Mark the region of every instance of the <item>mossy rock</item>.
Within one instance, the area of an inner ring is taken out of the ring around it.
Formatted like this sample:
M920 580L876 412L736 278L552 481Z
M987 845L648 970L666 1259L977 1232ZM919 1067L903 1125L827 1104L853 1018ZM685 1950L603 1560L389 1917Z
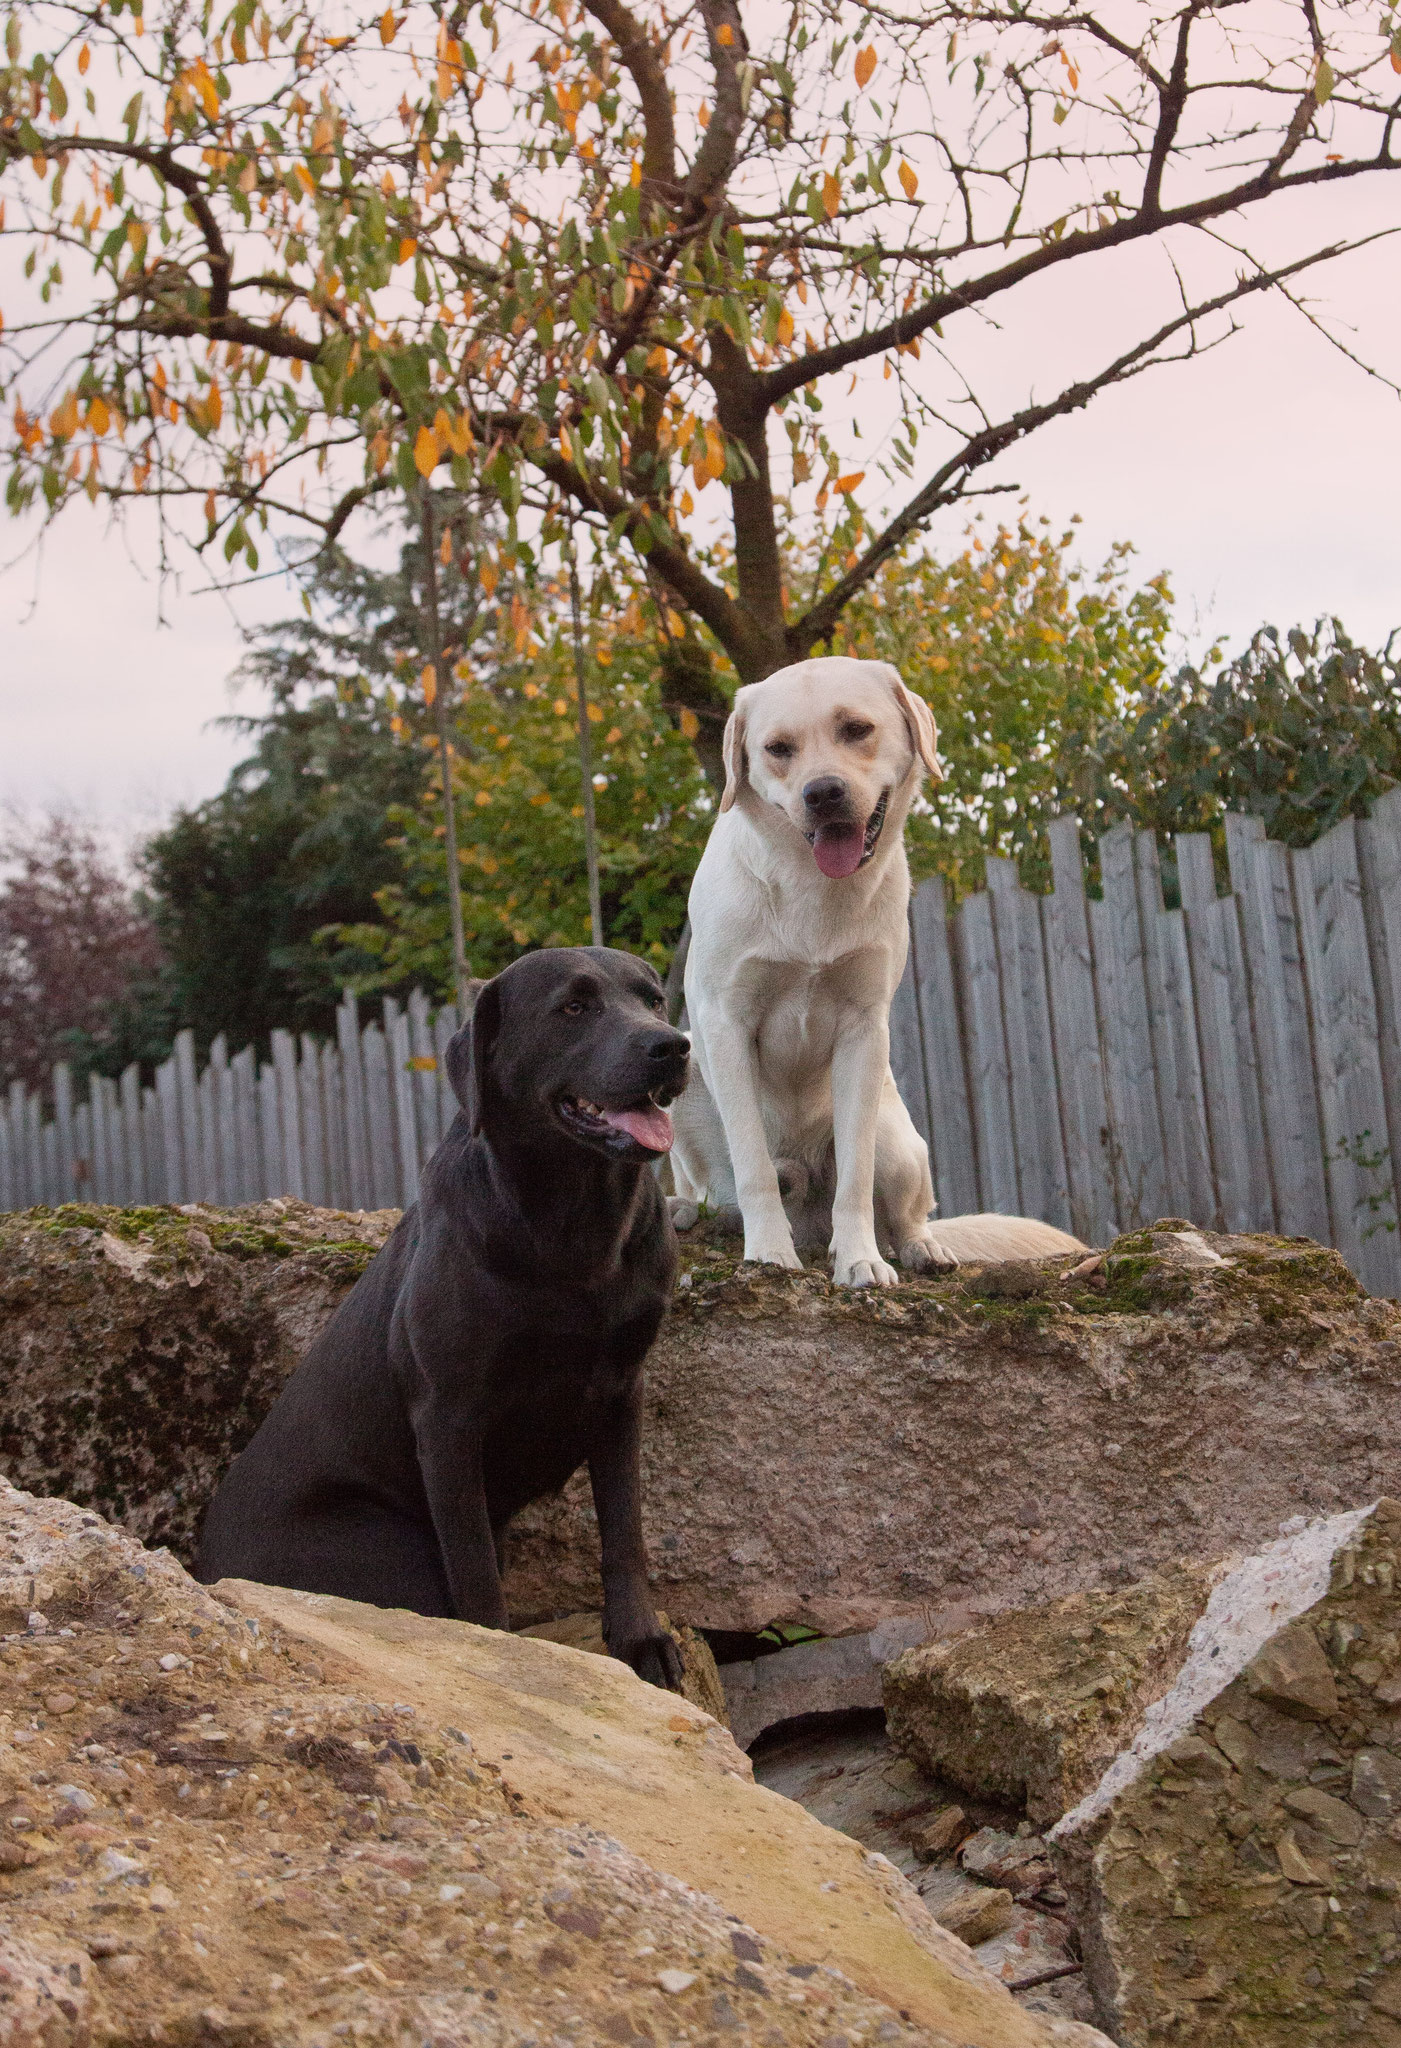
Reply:
M186 1563L211 1489L259 1423L302 1353L392 1230L398 1212L346 1214L284 1199L222 1210L197 1205L130 1208L77 1204L0 1215L0 1471L24 1488L91 1504L150 1543L169 1545Z

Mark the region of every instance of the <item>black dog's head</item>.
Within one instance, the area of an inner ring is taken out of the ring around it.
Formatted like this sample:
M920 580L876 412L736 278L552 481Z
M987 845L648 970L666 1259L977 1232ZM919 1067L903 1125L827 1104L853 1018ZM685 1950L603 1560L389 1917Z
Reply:
M667 1151L673 1138L665 1106L686 1087L689 1041L667 1024L662 984L651 966L627 953L603 947L543 950L525 955L480 989L473 1017L448 1047L448 1077L475 1130L532 1144L560 1134L614 1160L639 1164Z

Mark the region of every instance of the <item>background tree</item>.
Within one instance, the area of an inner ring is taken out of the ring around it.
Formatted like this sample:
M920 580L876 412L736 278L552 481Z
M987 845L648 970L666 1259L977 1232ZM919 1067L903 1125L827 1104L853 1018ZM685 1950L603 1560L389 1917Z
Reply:
M47 1088L53 1063L68 1058L79 1071L117 1071L131 1059L164 1056L171 1024L162 951L154 926L135 898L131 880L89 827L61 812L35 820L12 818L0 839L0 1086L18 1080L33 1088Z
M411 0L377 14L294 4L277 21L259 4L33 1L9 20L0 90L0 176L11 194L5 234L27 243L28 300L9 312L0 361L11 416L9 504L157 495L198 545L252 571L263 526L283 520L333 540L365 500L447 466L457 487L491 492L508 519L493 577L502 605L522 600L568 513L637 555L684 660L673 663L707 740L726 698L705 657L748 680L827 643L845 608L942 505L1005 481L1004 455L1029 433L1158 364L1195 355L1233 331L1245 301L1264 291L1295 297L1306 272L1356 245L1343 202L1322 241L1300 196L1394 170L1401 31L1361 0L1249 10L1196 0L1107 14L961 3L904 8L812 0L744 18L734 0L699 0L691 13L621 0ZM998 403L981 379L983 320L1038 319L1038 281L1070 266L1087 277L1137 243L1161 250L1158 273L1135 272L1136 331L1109 351L1087 321L1076 375L1048 395ZM785 542L818 543L820 568L796 601L785 580ZM837 420L864 373L860 411Z
M221 1030L234 1046L265 1044L272 1027L331 1031L335 1003L361 961L316 944L317 933L340 921L373 918L376 891L399 878L402 863L389 841L391 808L420 802L427 773L424 752L395 739L384 699L352 679L318 670L313 647L288 647L299 622L275 628L247 668L268 671L283 650L304 673L271 678L272 708L258 719L242 720L255 743L218 796L180 813L144 847L140 864L152 920L169 964L168 990L178 1024L192 1026L202 1048Z
M1224 872L1224 815L1233 809L1262 816L1270 836L1292 846L1306 846L1346 816L1366 816L1376 798L1401 782L1401 633L1394 633L1383 648L1372 652L1353 643L1337 619L1323 619L1312 629L1263 627L1243 653L1213 672L1186 665L1126 708L1117 742L1106 745L1100 774L1106 822L1122 815L1165 836L1181 831L1211 831Z

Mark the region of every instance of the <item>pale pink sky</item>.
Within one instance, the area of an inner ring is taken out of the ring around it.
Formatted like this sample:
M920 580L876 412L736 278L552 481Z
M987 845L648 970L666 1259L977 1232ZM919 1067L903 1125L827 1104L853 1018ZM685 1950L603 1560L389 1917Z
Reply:
M1195 364L1156 372L1037 435L1002 461L995 476L1025 486L1033 509L1061 519L1079 511L1082 557L1093 563L1120 537L1134 542L1143 574L1166 568L1177 592L1181 624L1193 648L1220 633L1234 647L1264 620L1286 625L1336 610L1355 637L1376 643L1401 621L1401 401L1328 346L1287 306L1257 302L1245 313L1246 331ZM230 706L226 680L241 651L235 615L221 597L192 595L199 571L164 591L165 626L160 625L152 523L112 533L104 514L80 503L48 535L41 564L30 558L0 576L0 803L69 802L100 816L120 835L145 829L174 805L213 793L239 751L237 741L209 724ZM1138 250L1102 260L1098 274L1050 278L1018 301L1016 329L987 335L982 367L991 386L1015 400L1111 357L1162 257ZM1316 300L1362 355L1401 378L1401 237L1314 275ZM1320 223L1319 241L1401 218L1401 176L1360 181L1345 190L1346 220ZM244 619L274 616L288 605L279 586L261 585L237 604ZM935 547L954 548L966 515L946 512L930 534ZM20 530L0 523L0 562L18 551Z

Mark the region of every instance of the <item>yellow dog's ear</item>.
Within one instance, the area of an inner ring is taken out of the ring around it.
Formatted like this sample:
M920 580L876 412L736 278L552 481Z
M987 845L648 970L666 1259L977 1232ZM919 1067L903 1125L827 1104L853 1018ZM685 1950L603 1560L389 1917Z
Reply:
M738 693L723 735L722 750L726 781L719 808L723 814L733 806L740 788L747 779L747 763L745 750L746 713L742 700L745 694L743 690Z
M892 666L888 671L896 699L904 718L912 746L931 778L936 781L944 780L944 770L937 751L938 735L933 715L925 701L906 686L896 670Z

